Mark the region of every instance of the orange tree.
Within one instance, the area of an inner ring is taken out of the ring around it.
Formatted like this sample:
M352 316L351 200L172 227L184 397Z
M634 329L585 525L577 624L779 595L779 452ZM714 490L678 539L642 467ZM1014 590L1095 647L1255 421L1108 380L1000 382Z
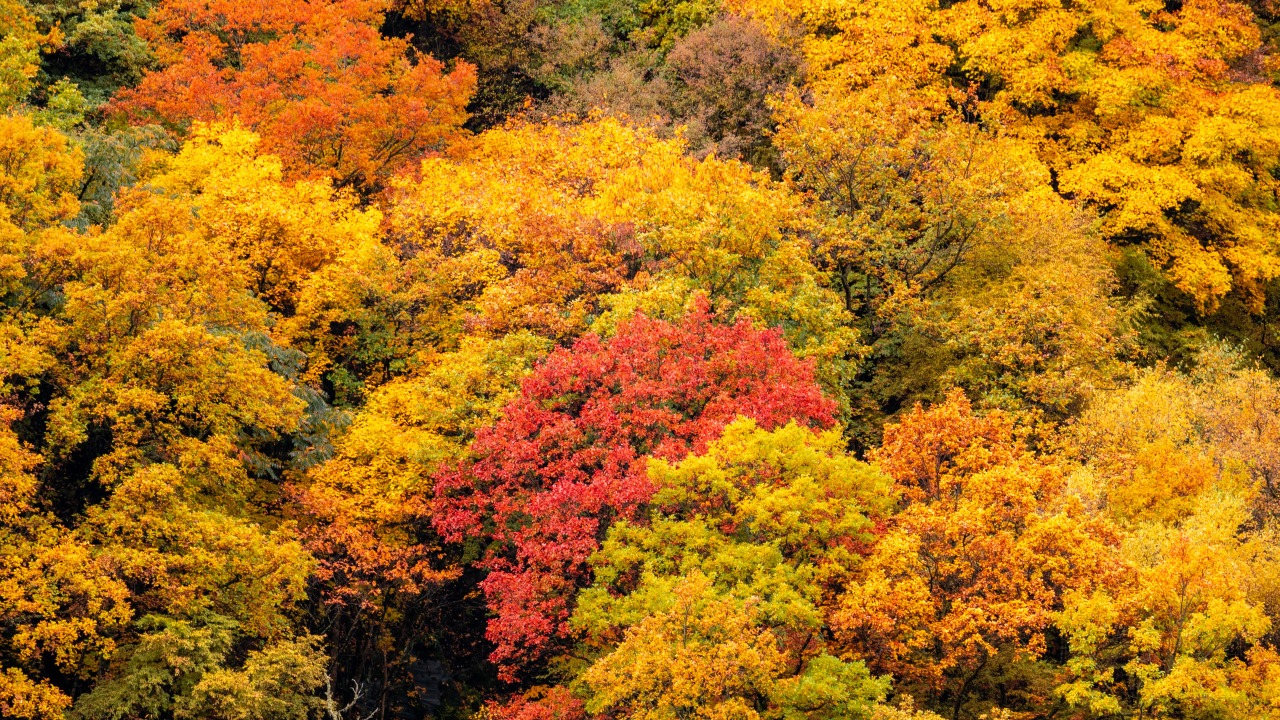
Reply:
M329 177L339 186L376 191L388 177L454 137L466 118L465 105L475 85L474 67L459 61L450 71L433 58L412 52L407 40L383 38L378 31L385 9L378 1L358 0L256 4L234 0L214 3L166 0L137 26L156 54L161 69L145 75L138 86L118 93L110 107L137 122L158 122L181 135L195 122L236 118L262 136L265 150L280 156L292 177Z
M1106 524L1092 520L1077 501L1065 493L1062 469L1024 449L1011 422L1004 415L975 416L967 399L957 390L944 403L926 411L918 406L885 432L885 444L872 455L894 479L904 505L863 566L861 577L849 585L832 620L837 639L875 672L891 672L900 686L956 719L990 708L989 698L1000 697L1005 704L1042 707L1052 699L1052 675L1037 670L1037 662L1048 650L1046 637L1067 592L1085 591L1110 582L1117 572L1107 545L1115 536Z

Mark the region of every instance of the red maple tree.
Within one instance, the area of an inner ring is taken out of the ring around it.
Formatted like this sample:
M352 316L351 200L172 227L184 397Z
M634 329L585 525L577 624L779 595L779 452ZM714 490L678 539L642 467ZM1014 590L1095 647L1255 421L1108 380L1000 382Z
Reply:
M570 348L554 351L522 385L521 395L507 406L502 420L477 434L470 463L444 470L436 479L435 527L449 541L479 539L489 543L480 564L490 572L481 584L492 614L486 635L496 647L491 656L505 680L569 635L568 621L573 595L590 577L587 561L613 520L630 517L654 492L646 473L647 456L674 459L701 450L738 416L752 417L764 428L775 428L793 420L810 427L830 427L836 406L815 383L812 363L793 356L779 331L758 329L746 321L718 325L704 301L677 325L636 314L609 341L587 334Z

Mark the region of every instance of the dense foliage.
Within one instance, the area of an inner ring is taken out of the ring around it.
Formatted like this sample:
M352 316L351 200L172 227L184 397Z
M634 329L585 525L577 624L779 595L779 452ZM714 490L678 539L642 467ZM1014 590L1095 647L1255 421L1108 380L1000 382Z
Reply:
M0 0L0 720L691 720L1280 719L1280 4L1265 0Z

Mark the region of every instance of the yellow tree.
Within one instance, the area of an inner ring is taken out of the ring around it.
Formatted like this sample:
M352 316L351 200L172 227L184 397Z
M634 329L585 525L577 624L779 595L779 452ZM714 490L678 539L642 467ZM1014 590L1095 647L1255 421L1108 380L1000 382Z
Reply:
M49 660L60 672L82 677L98 669L116 646L110 636L132 618L125 587L79 543L37 508L38 479L31 474L41 459L22 444L9 426L19 413L6 407L0 414L0 546L0 615L7 629L0 636L0 712L11 717L33 720L57 716L71 704L71 698L43 675Z
M582 592L572 622L583 634L586 653L599 656L574 681L584 694L586 711L604 716L727 718L866 718L885 693L887 678L873 679L861 663L843 661L828 651L828 616L840 586L851 576L872 536L874 520L886 510L888 479L844 453L838 432L817 433L794 424L767 433L748 420L738 420L702 453L676 463L652 460L649 473L658 488L645 521L616 523L593 560L596 583Z
M340 248L377 242L378 214L358 210L349 197L333 193L326 182L285 184L278 160L256 154L256 136L236 128L205 127L175 156L153 158L147 180L154 191L130 190L119 197L117 221L107 230L80 235L48 232L26 255L26 312L42 319L41 348L58 363L50 365L45 380L59 390L50 407L50 457L61 463L72 462L80 449L106 441L116 447L96 450L97 475L125 472L138 460L174 462L185 453L191 463L198 453L239 456L260 476L272 468L258 449L298 430L303 407L290 381L277 371L298 361L280 347L290 336L269 330L280 316L295 315L303 283L336 259ZM171 413L170 399L181 397L184 412ZM60 301L55 307L42 306L53 292Z
M0 112L6 113L23 102L31 91L34 79L39 69L39 53L43 46L57 41L59 34L56 29L50 35L42 35L37 28L37 20L23 0L6 0L0 7L0 63Z
M254 521L183 499L194 482L171 465L153 465L125 479L106 503L90 509L77 534L130 589L129 601L138 619L118 640L120 645L98 678L93 690L76 699L76 712L90 718L117 718L120 712L155 715L170 712L199 718L220 694L271 691L279 704L307 707L315 690L322 684L325 657L310 637L298 637L296 626L298 605L304 598L313 563L287 525L271 532ZM278 667L262 672L260 657L275 657ZM235 654L250 652L243 669L235 668Z
M1008 201L1047 180L1047 174L1025 146L991 135L914 89L887 78L857 92L818 92L809 103L796 94L783 101L779 109L780 128L774 139L789 174L818 197L828 219L819 250L843 296L848 310L870 319L873 336L897 317L908 313L1006 219Z
M26 231L32 230L74 217L79 207L74 193L78 188L84 155L67 141L66 137L51 129L35 126L28 115L5 115L0 117L0 221Z
M203 235L207 241L234 254L246 274L247 290L284 317L295 314L300 286L312 274L334 260L341 250L376 236L381 217L377 212L360 210L349 193L335 192L328 181L285 182L281 158L263 153L259 136L234 124L195 125L191 137L173 158L154 157L147 186L184 200L191 208L195 231Z
M1092 228L1089 218L1045 187L1008 203L1010 226L974 248L968 261L958 266L922 312L909 345L903 351L901 383L956 385L976 394L984 406L1002 408L1027 422L1056 422L1080 412L1093 396L1128 377L1131 369L1125 361L1134 354L1135 328L1143 304L1117 300L1118 285L1105 242Z
M1116 556L1128 567L1122 585L1072 597L1058 622L1071 645L1070 675L1058 691L1073 706L1096 713L1140 712L1155 717L1265 716L1276 703L1275 609L1280 595L1274 537L1274 461L1272 447L1280 411L1275 380L1258 370L1236 367L1237 356L1212 347L1201 354L1195 374L1188 376L1161 369L1145 372L1129 387L1102 396L1065 438L1068 452L1075 453L1083 466L1073 479L1077 493L1126 530Z
M992 87L990 113L1007 117L1040 146L1040 154L1060 176L1060 189L1101 211L1108 236L1118 242L1140 241L1148 254L1203 311L1210 311L1233 289L1255 313L1263 307L1265 283L1280 272L1272 240L1277 226L1273 170L1280 161L1280 117L1276 92L1267 82L1261 35L1252 11L1245 3L1196 0L1175 5L1138 0L1115 3L1017 3L1007 10L976 1L957 3L938 15L939 33L957 44L963 75Z
M1275 582L1268 582L1280 565L1274 549L1274 537L1243 531L1250 513L1243 498L1220 492L1203 493L1187 516L1177 523L1143 522L1132 530L1121 547L1122 556L1132 570L1125 583L1111 589L1080 593L1069 598L1057 623L1069 641L1072 653L1066 678L1056 691L1071 706L1100 716L1133 712L1152 717L1266 717L1280 697L1275 680L1280 659L1264 641L1273 625L1264 604L1275 599Z

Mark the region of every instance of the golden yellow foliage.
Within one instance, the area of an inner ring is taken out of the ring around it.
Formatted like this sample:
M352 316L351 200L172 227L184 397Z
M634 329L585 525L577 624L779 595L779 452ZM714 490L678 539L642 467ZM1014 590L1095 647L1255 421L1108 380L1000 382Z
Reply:
M0 224L0 233L8 234L3 228L11 225L27 232L73 218L79 212L79 204L73 191L77 191L83 165L82 152L70 144L66 137L52 129L35 126L28 115L0 115ZM0 236L7 246L9 239Z
M226 249L243 265L248 290L286 317L295 311L299 287L307 277L335 259L340 251L376 236L381 217L377 212L359 210L350 195L335 192L327 181L284 182L280 158L259 153L259 136L236 126L198 125L177 156L159 162L161 172L148 178L148 187L188 201L199 232L207 243Z
M806 30L803 43L812 75L808 81L819 106L828 97L884 96L880 86L902 87L897 104L936 114L951 106L967 106L970 118L1029 142L1056 176L1056 190L1101 213L1107 238L1118 243L1137 242L1204 313L1214 310L1225 295L1236 291L1254 313L1262 310L1265 283L1280 274L1274 237L1280 224L1274 201L1280 153L1280 94L1267 83L1264 43L1251 9L1242 2L1194 0L1173 5L1147 0L1072 2L1033 0L966 0L958 3L825 0L780 4L762 0L740 0L730 5L750 14L797 23Z
M70 698L46 681L33 681L17 668L6 668L0 676L0 712L18 720L41 720L59 717L71 704Z

